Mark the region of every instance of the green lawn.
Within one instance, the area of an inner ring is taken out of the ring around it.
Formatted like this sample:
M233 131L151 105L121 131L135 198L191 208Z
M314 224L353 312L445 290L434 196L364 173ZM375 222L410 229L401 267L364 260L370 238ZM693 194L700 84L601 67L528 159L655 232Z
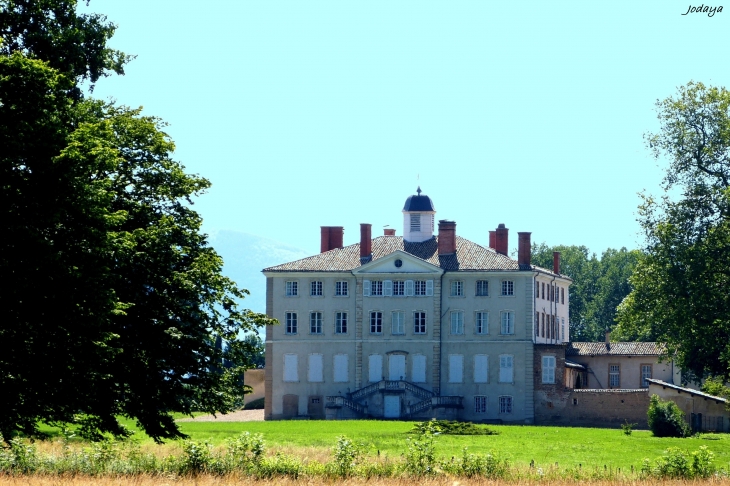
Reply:
M654 438L649 431L636 431L630 436L624 435L620 430L606 429L535 426L488 426L500 434L489 436L437 436L437 452L441 457L460 456L463 447L468 447L470 451L482 453L494 450L507 457L515 464L529 464L533 459L538 466L557 463L561 466L608 467L625 469L640 466L644 458L653 459L662 455L665 449L672 446L693 452L705 444L715 455L716 466L730 467L730 436L726 434L708 434L686 439ZM268 447L311 447L332 448L338 436L345 435L354 440L366 444L369 453L374 455L378 452L396 458L405 450L408 433L414 422L362 421L276 421L272 422L219 422L180 423L181 429L195 440L210 440L215 444L245 431L263 434Z
M490 429L498 431L500 435L480 436L461 436L441 435L436 438L437 454L441 457L460 456L463 448L467 446L472 453L484 453L493 450L516 465L525 465L534 460L537 465L542 466L558 463L561 468L581 465L585 468L605 467L626 469L640 467L644 458L655 459L669 447L676 447L688 451L694 451L704 445L715 454L715 465L730 468L730 434L707 434L685 439L656 438L648 431L634 431L631 436L624 435L621 430L609 429L538 426L509 426L489 425ZM246 431L263 435L268 449L314 447L329 451L335 443L338 436L343 435L364 444L369 455L379 454L397 458L403 453L414 422L356 420L348 421L318 421L297 420L265 422L180 422L180 429L196 441L207 441L219 446L226 439ZM153 442L136 428L133 421L120 419L126 426L138 432L134 436L146 443ZM54 436L59 431L43 428Z

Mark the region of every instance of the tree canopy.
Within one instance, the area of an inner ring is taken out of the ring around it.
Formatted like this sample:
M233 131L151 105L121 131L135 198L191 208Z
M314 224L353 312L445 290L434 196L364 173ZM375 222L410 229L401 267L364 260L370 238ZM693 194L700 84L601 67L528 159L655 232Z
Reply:
M724 88L691 82L680 88L675 96L657 102L656 107L660 124L660 132L645 135L646 144L656 159L668 161L664 182L665 195L658 199L646 194L639 209L639 221L646 235L646 256L639 264L630 281L634 289L621 306L619 313L619 330L625 338L644 338L665 342L669 354L675 358L682 368L699 377L711 375L729 379L730 375L730 270L730 93Z
M619 250L607 249L599 259L584 246L548 246L544 243L532 245L532 264L548 269L553 269L553 252L557 251L561 253L561 273L573 278L573 282L569 288L569 301L571 341L604 341L606 331L610 331L615 327L616 308L630 291L629 278L641 256L640 251L623 248Z
M6 38L0 57L0 203L3 213L0 235L0 275L5 285L0 300L5 316L0 325L0 390L0 433L7 441L17 432L38 436L38 423L80 423L84 435L98 439L101 433L126 434L116 416L132 417L156 440L182 436L169 413L199 410L212 413L229 411L242 400L242 372L251 365L251 344L237 340L239 333L272 323L267 317L238 307L247 292L222 275L222 261L201 232L201 217L192 209L193 199L211 185L204 178L186 173L182 165L170 157L175 148L160 120L132 109L83 97L79 82L97 80L109 70L119 73L127 56L105 46L114 29L99 16L76 17L74 1L29 0L0 2L0 31ZM215 346L222 339L227 346Z

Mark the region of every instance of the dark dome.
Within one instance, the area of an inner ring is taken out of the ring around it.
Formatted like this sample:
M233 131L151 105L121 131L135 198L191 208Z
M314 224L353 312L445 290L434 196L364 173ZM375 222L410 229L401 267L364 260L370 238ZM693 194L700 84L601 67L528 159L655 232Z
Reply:
M433 203L429 197L425 195L421 195L420 186L417 191L418 195L413 195L408 197L405 203L403 211L436 211Z

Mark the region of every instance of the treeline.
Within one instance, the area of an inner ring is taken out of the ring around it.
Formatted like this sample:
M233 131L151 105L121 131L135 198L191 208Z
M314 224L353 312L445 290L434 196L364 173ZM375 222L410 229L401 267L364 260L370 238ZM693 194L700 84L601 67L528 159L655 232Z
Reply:
M629 280L642 254L639 250L628 250L624 247L619 250L608 248L599 258L584 246L550 246L543 243L532 245L532 263L549 270L553 270L553 252L561 252L560 273L568 276L574 280L569 289L570 341L587 341L592 342L605 340L605 331L610 331L616 324L617 307L631 291Z

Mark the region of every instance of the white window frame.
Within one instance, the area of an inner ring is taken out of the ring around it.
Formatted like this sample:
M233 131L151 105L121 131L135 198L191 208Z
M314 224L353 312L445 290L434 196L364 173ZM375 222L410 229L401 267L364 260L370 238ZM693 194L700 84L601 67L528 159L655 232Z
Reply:
M310 334L323 334L323 312L319 311L310 311Z
M335 297L347 297L348 295L348 282L346 281L338 281L336 282L335 283Z
M285 284L285 295L288 297L297 297L298 295L298 281L286 281Z
M500 369L499 367L499 383L514 383L514 356L507 354L503 354L499 356Z
M480 310L475 312L475 334L482 335L489 335L489 311Z
M464 335L464 312L460 310L456 310L451 312L450 321L451 324L450 329L452 335Z
M319 297L323 296L323 282L321 281L311 281L310 284L310 296L315 297Z
M401 280L397 280L393 281L393 286L392 295L395 296L405 296L405 281Z
M298 316L296 312L288 311L285 314L285 334L294 335L298 333Z
M415 287L414 294L416 296L426 296L426 281L422 280L416 280L418 281L414 281L414 289Z
M453 297L463 297L464 295L464 285L463 281L459 280L453 280L455 281L451 281L451 292L450 296Z
M383 292L383 281L381 280L373 280L371 281L370 282L370 296L376 297L380 297L384 295Z
M499 397L499 414L509 414L513 413L513 396L504 395Z
M556 384L556 357L553 355L543 355L542 358L542 384Z
M427 334L427 313L424 311L414 311L413 316L414 330L414 334L422 335Z
M487 280L476 280L475 296L489 296L489 281ZM484 288L479 288L482 287Z
M405 312L400 310L395 310L391 312L391 335L405 335Z
M501 283L501 296L506 296L510 297L514 296L514 281L512 280L502 280Z
M335 311L335 334L347 334L348 330L348 313L344 311Z
M514 311L510 310L504 310L500 312L500 334L505 335L515 335L515 327L514 323L515 319L515 315Z
M474 395L474 414L486 414L488 409L487 406L488 401L487 396L481 395Z
M382 334L382 327L383 311L370 311L369 316L370 334Z

